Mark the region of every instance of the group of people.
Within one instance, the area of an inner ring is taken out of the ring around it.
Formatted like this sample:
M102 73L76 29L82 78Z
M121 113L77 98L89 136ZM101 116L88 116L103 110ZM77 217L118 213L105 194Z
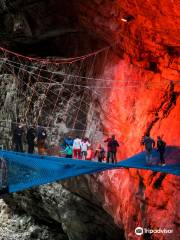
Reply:
M81 138L77 135L75 139L70 136L65 138L58 155L63 156L70 158L88 160L96 159L100 162L104 161L108 162L117 163L117 158L116 156L119 145L118 141L116 139L114 134L103 142L107 144L107 152L104 148L100 143L95 149L95 151L93 151L90 141L87 137ZM46 153L45 145L47 137L47 133L45 128L40 126L36 128L35 126L32 126L27 129L26 137L26 141L28 145L28 153L33 154L36 145L39 152L38 153L42 155ZM165 161L164 156L166 145L165 141L159 135L157 138L157 145L152 137L151 138L149 133L146 133L141 140L141 145L145 146L146 156L146 160L147 164L152 164L152 152L156 145L159 153L160 159L160 164L165 167ZM15 151L19 152L23 152L23 137L25 134L22 124L18 124L16 128L14 129L13 134L13 142L15 146Z
M74 139L69 136L65 139L64 144L65 149L61 152L65 153L67 158L70 158L88 160L96 159L100 162L107 160L106 161L108 164L111 160L112 163L116 163L117 161L116 155L119 144L117 140L115 139L115 135L112 135L112 137L106 139L104 142L107 143L107 154L102 144L98 144L98 145L94 152L89 141L89 139L87 137L80 139L78 135L75 139Z
M119 144L117 140L115 139L115 135L113 135L104 141L104 143L107 143L107 153L101 143L97 145L94 152L88 137L81 138L77 135L75 139L70 136L64 139L64 143L60 147L59 156L64 156L70 158L88 160L96 159L100 162L105 161L105 159L108 164L111 160L112 163L116 163L117 159L116 155ZM46 153L46 145L47 133L45 128L40 126L36 128L35 126L31 126L28 128L26 134L24 129L23 124L19 123L13 130L13 141L15 148L15 152L23 152L23 146L25 141L28 146L28 153L32 154L35 150L35 146L37 145L38 153L42 155Z
M58 156L65 155L66 158L70 158L88 160L96 159L100 162L104 161L108 162L117 163L117 158L116 156L119 145L118 141L116 139L114 134L103 142L107 144L107 153L104 148L100 143L97 147L93 153L93 150L90 142L87 136L81 139L78 136L74 139L70 136L64 139L64 143L61 146ZM23 152L23 136L26 136L26 140L28 147L28 153L33 154L35 149L36 145L38 149L38 153L42 155L46 153L45 147L45 143L47 138L47 133L45 127L38 127L32 126L27 129L26 135L22 124L18 124L18 126L14 129L13 134L13 142L15 146L15 151L19 152ZM165 167L165 162L164 155L166 146L166 142L159 135L157 138L157 143L155 143L154 139L150 137L150 133L146 133L141 140L141 145L145 146L146 154L146 160L147 164L152 164L152 152L156 145L160 158L160 165ZM0 194L8 193L7 174L7 168L5 160L2 158L0 158Z
M157 145L155 142L153 138L151 138L149 133L146 133L145 136L143 136L141 143L141 145L144 145L146 152L146 161L148 165L149 163L149 166L152 162L152 152L155 147L156 146L157 146L157 150L159 153L160 160L160 164L161 166L165 166L165 160L164 155L166 146L166 142L161 138L163 137L158 136L157 139Z
M37 145L39 154L44 154L45 152L45 143L47 136L46 130L44 127L40 127L30 126L27 130L25 142L27 142L28 148L28 153L32 154L34 151L35 145ZM12 141L13 141L15 147L15 151L18 152L23 152L23 139L25 135L25 132L22 124L18 124L17 127L14 128Z
M60 152L65 153L66 157L69 158L79 159L90 160L92 159L92 152L91 145L88 138L86 138L86 137L82 139L78 136L74 139L69 136L68 137L64 139L64 150Z

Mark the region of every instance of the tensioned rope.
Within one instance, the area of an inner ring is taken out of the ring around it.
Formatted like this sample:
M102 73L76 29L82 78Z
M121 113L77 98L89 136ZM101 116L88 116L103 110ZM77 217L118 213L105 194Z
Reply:
M87 89L91 88L88 86L89 87L86 86L81 85L83 84L79 85L81 84L76 84L77 87L82 87ZM115 87L115 88L112 89L114 90L121 90L121 88L119 88ZM134 86L129 85L125 87L136 87L136 84L135 86L133 85ZM102 87L105 89L111 88L109 87ZM71 83L65 83L70 86L71 86ZM80 77L82 76L75 75L75 77ZM60 85L60 83L58 82L56 83ZM92 89L94 93L93 86L92 88ZM32 73L28 72L30 73L28 74L34 74ZM71 78L73 75L70 75ZM93 78L88 78L91 79L95 79ZM101 87L96 87L99 88L103 88ZM108 80L106 81L110 81L112 80ZM148 83L147 86L149 87ZM25 70L24 68L23 70ZM102 80L101 78L100 80ZM45 82L44 84L46 84ZM73 86L74 88L74 85Z
M125 86L127 88L135 88L139 87L142 83L137 81L120 81L119 79L118 83L122 83L126 84L121 86ZM86 84L87 85L80 84L66 83L62 83L52 80L53 83L51 85L55 84L57 85L61 85L74 86L86 88L95 88ZM154 82L154 81L151 83L148 82L144 84L144 86L151 87L158 86L162 86L163 83L161 82ZM21 70L26 72L30 74L38 77L38 74L36 74L22 68L14 66L14 65L8 63L4 63L7 65ZM114 91L115 90L122 90L122 87L116 87L116 86L112 89L112 86L96 86L96 88L103 89L111 89ZM175 84L180 84L180 81L170 81L170 80L167 82L173 82ZM73 77L73 75L66 75L62 74L62 76ZM41 76L42 80L43 79L49 80L49 78ZM92 80L92 79L97 80L94 78L89 79L91 78L82 77L82 78ZM46 84L48 84L49 83L43 82L41 83ZM115 81L111 80L111 82L116 82L116 79ZM79 78L77 77L80 77L75 75L74 77ZM55 74L55 72L50 72L53 74ZM109 80L104 80L107 81ZM38 81L37 82L38 84ZM132 84L129 84L130 83Z
M20 78L19 73L23 76L21 80L27 87L31 92L31 96L29 100L25 115L26 119L30 108L31 103L35 94L38 100L40 96L45 96L40 103L40 106L38 116L36 120L36 126L42 113L45 114L44 106L47 101L50 105L54 105L51 115L56 111L57 106L60 99L67 103L69 107L72 107L77 110L74 122L71 129L75 129L75 122L79 122L82 126L86 127L86 123L80 123L77 116L79 112L86 114L87 112L82 109L82 105L88 105L86 101L84 101L84 91L82 98L81 96L80 104L77 108L76 104L70 102L64 97L61 96L62 90L60 87L57 95L53 89L53 87L57 88L57 86L64 87L67 92L72 91L70 96L72 97L73 92L78 92L83 88L89 92L94 93L100 95L94 88L91 83L91 81L89 86L87 81L79 84L77 80L72 83L66 80L69 78L74 78L75 80L82 79L86 80L105 81L109 82L116 81L122 85L114 86L112 90L122 90L122 87L129 88L137 88L141 86L136 80L126 81L114 80L110 79L96 78L91 71L94 67L96 55L105 51L105 55L104 64L105 65L109 49L113 46L109 46L95 52L82 56L74 58L64 59L59 59L61 64L69 64L69 70L75 62L80 61L80 66L77 72L80 73L82 68L83 62L91 57L93 57L90 67L89 74L86 76L82 76L79 74L71 74L64 72L64 68L60 71L56 71L42 68L45 65L56 65L57 62L49 61L44 60L46 59L39 59L26 57L1 48L4 54L4 58L1 58L2 62L9 67L13 69L14 75L18 78ZM26 65L22 59L25 59L31 62L36 62L40 63L40 66L36 66ZM155 88L155 85L160 90L159 82L155 82L151 83L146 83L148 88L152 86ZM19 62L12 60L8 59L7 53L11 54L16 56ZM55 101L49 100L47 96L50 92L56 97ZM63 81L60 82L53 79L57 77L53 75L59 75L63 77ZM112 86L96 86L96 89L110 89ZM39 84L42 84L44 90L40 92L37 88ZM34 86L31 86L32 76L36 78ZM26 72L28 75L28 83L24 80ZM39 72L35 73L26 69L32 69ZM50 73L51 77L44 76L45 73ZM14 71L16 68L18 71L18 75L17 77ZM50 117L49 115L48 126L50 125ZM68 112L68 106L66 110L66 115ZM48 80L48 82L44 82L43 80ZM71 90L68 89L72 86ZM24 93L20 93L25 96Z
M88 86L89 87L77 84L75 85L79 87L83 87L87 88L88 91L90 87ZM65 83L63 83L56 82L57 83L55 84L61 85ZM42 84L48 84L49 86L49 83L42 82ZM125 86L128 87L138 87L136 86L132 85L134 86ZM33 75L36 75L39 80L39 73L38 75L36 74ZM73 84L66 83L66 84L70 86ZM81 108L80 107L78 111L82 111L83 112ZM26 69L24 68L21 69L24 71L26 71ZM104 88L110 88L108 87L102 87L102 88L106 89ZM29 72L27 73L32 74L34 73ZM54 79L52 82L55 82ZM13 65L7 64L11 66ZM52 85L55 83L50 84ZM47 78L46 78L47 80L49 79ZM35 83L38 84L38 82ZM28 67L27 64L26 66ZM72 76L71 74L70 77ZM119 87L118 90L120 89ZM43 76L42 78L44 78ZM52 75L52 72L51 73ZM117 90L117 87L116 88ZM96 93L97 95L97 92ZM32 95L33 97L33 94ZM74 129L74 126L73 127Z
M81 106L78 108L78 111L80 111L86 113L81 109ZM49 85L49 83L44 83L43 81L42 84L48 84ZM60 83L56 83L61 85ZM82 85L78 85L78 86L82 86ZM67 89L69 92L70 90L68 90L68 88ZM127 111L125 108L124 109L126 111ZM107 115L108 118L110 117ZM36 84L39 84L36 82ZM52 83L52 86L54 83ZM63 98L66 101L65 98ZM74 126L72 127L74 129ZM88 89L89 87L87 87ZM50 90L51 92L52 90ZM77 107L74 107L77 108ZM54 82L54 81L53 81ZM26 83L25 83L26 84ZM68 84L69 85L69 84ZM71 84L70 84L71 85ZM86 86L85 86L86 87ZM99 94L100 95L100 94ZM85 125L84 125L85 126Z
M39 127L42 128L49 130L54 129L59 129L59 126L52 126L38 125L24 124L22 121L21 123L22 125L28 129L29 128L33 126L37 128ZM19 122L15 122L10 120L0 120L0 127L6 128L6 124L8 123L8 125L12 124L16 125L15 126L19 124ZM78 132L88 132L91 130L86 128L85 130L83 129L73 128L75 129L71 128L67 128L68 131L71 132L73 131ZM106 132L104 131L96 130L92 132L97 133L101 133L105 135L112 134L114 134L114 132L109 132L111 131ZM63 134L67 135L69 134L65 133ZM9 126L7 127L8 129L9 127ZM4 123L5 123L4 125L3 123Z
M84 123L83 125L82 122L79 123L85 127ZM87 132L87 130L83 130L84 133L84 131ZM70 129L74 129L76 128L72 128ZM81 108L80 111L82 111ZM80 121L78 120L77 120L78 122ZM78 131L80 131L79 128ZM99 132L100 132L100 131L96 131ZM102 132L103 131L101 131L101 132ZM109 132L109 134L110 134L110 133Z
M17 68L19 71L20 67L15 66L11 66L13 65L8 63L8 65L6 61L6 63L7 65L13 67ZM81 105L78 109L78 111L79 111L83 112L81 108ZM21 70L25 71L27 69L24 68L24 64L22 69L21 67ZM79 86L76 84L77 87L81 87L82 89L82 85L79 85ZM38 78L39 80L39 74L40 76L39 72L40 73L39 71L38 75L36 74ZM35 74L31 72L27 72L32 75L33 74ZM57 104L58 96L57 98L56 102ZM28 102L30 102L29 104L30 106L31 101ZM35 92L35 87L34 90L33 92ZM27 113L29 108L28 106ZM8 61L10 60L7 60L7 57L6 60ZM48 86L50 86L49 83ZM89 89L89 88L90 87L86 88ZM67 76L70 77L72 76ZM77 75L76 78L78 77ZM69 85L68 82L67 84ZM33 93L32 96L33 98ZM73 127L74 129L74 124ZM88 56L90 56L89 54ZM17 64L16 62L15 64ZM19 58L19 55L18 56ZM47 79L48 81L48 78ZM74 85L73 86L74 88Z
M38 97L39 95L39 93L34 89L36 88L31 88L30 86L31 91L33 91L33 94L32 97L35 93ZM77 119L77 123L78 122L83 126L85 127L85 124L84 124L80 121ZM47 99L46 99L48 103L53 104L51 105L55 104L51 101ZM72 104L72 105L75 109L79 110L79 108ZM42 108L41 106L41 111L42 113L44 111L45 114L45 111L44 110L42 112ZM38 124L37 120L36 122L36 126ZM83 112L85 111L81 110L79 111L83 111ZM25 97L27 96L25 95L24 95Z
M42 69L42 72L47 72L52 73L57 75L70 77L83 79L99 81L108 82L117 82L115 81L122 82L128 82L123 80L123 81L119 79L103 78L90 77L78 75L72 74L67 74L60 71L51 71L47 69ZM21 67L15 65L22 65L27 67L28 68L34 69L38 70L40 68L37 66L32 66L24 64L21 64L15 61L10 60L5 58L1 58L0 56L0 60L4 63L8 64L10 67L11 65L14 66L16 68L21 69ZM175 84L180 82L180 80L176 80L176 81L172 79L168 79L164 77L160 77L166 82L167 82L171 81L175 83ZM24 70L31 74L36 75L31 72L27 70ZM136 80L132 80L129 82L137 82ZM82 62L84 60L83 58ZM143 68L142 68L143 70L145 69ZM159 83L159 81L156 82ZM147 69L146 71L148 71ZM10 63L7 63L8 62Z
M29 89L32 91L31 98L32 99L35 93L38 97L40 95L34 86L33 88L29 86ZM46 99L48 102L49 103L52 105L54 104L54 102L48 99ZM83 126L85 127L85 124L84 124L80 121L77 119L77 123L78 122ZM75 109L79 110L79 107L78 107L73 104L72 105ZM37 77L39 78L40 75L38 73ZM39 82L35 82L35 85L39 84L37 83ZM66 99L61 97L62 100L63 98L66 102ZM81 108L80 111L84 112L85 113ZM28 85L26 84L28 83L24 82L25 85ZM48 84L47 82L48 86L50 86L49 83ZM41 109L42 111L42 107L41 105ZM67 89L66 89L66 90L70 91ZM57 100L58 102L58 99Z
M79 110L83 112L83 113L87 113L84 111L80 108L81 109L77 108ZM72 128L70 129L74 129L76 128ZM25 84L26 84L26 83L25 82ZM68 89L68 91L69 91L69 90ZM65 99L65 101L66 101L66 100ZM85 126L85 125L84 124L84 126Z
M117 41L115 41L115 42L107 46L96 51L91 52L91 53L76 57L66 58L56 58L56 61L50 61L46 58L44 59L40 58L28 57L9 50L4 48L0 47L0 52L1 50L4 54L6 52L12 55L14 55L18 57L26 59L30 61L38 62L42 64L54 64L56 65L70 63L74 63L85 59L98 54L107 50L108 49L109 49L117 44Z

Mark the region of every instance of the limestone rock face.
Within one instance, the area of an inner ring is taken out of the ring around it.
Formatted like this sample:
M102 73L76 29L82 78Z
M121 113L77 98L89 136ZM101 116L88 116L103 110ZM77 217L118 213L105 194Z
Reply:
M20 212L15 213L4 203L2 199L0 201L1 205L0 212L0 229L1 239L6 240L28 240L32 239L43 240L66 240L68 239L59 226L59 230L56 226L48 226L43 223L45 222L38 222L33 219L33 217L27 215L27 214Z
M180 41L180 2L176 0L127 1L113 0L82 0L58 1L54 0L36 1L10 0L12 1L0 1L0 41L2 45L26 54L46 56L46 55L75 56L91 52L107 45L112 45L106 56L106 60L99 58L101 69L97 63L96 69L100 73L100 80L94 80L93 85L94 93L92 99L93 106L86 116L87 129L92 128L93 144L105 139L108 135L115 133L121 145L118 154L120 160L141 151L140 140L144 133L149 132L155 140L158 135L162 135L168 145L178 149L180 144L180 130L179 126L180 118L180 73L179 45ZM96 175L77 178L63 183L63 187L58 183L5 198L8 204L40 219L49 222L57 222L62 224L62 228L67 235L69 239L88 239L96 231L98 239L115 239L123 235L121 231L116 229L111 220L100 207L101 206L111 215L119 229L124 230L126 240L137 240L134 230L138 225L150 229L164 228L173 230L173 234L156 234L144 236L144 239L179 240L180 211L178 203L180 198L179 186L179 178L171 175L133 169L129 170L118 169L109 171ZM6 91L2 94L6 108L8 110L8 101L12 101L13 96ZM93 135L93 129L101 131ZM165 160L169 163L173 160L169 157Z
M138 226L151 229L170 229L174 232L170 234L154 234L154 239L179 239L179 229L178 225L179 219L179 207L177 201L179 198L179 178L171 175L167 175L160 173L153 173L148 171L126 170L118 169L120 170L113 170L89 177L80 177L63 183L64 186L70 190L79 194L85 198L87 198L87 190L88 188L93 196L91 201L102 203L103 207L110 215L114 216L114 221L120 228L125 229L125 235L126 239L138 239L134 233L135 228ZM75 186L81 186L81 189L85 189L85 191L79 190Z
M49 185L40 187L40 188L27 191L23 193L17 194L13 194L13 196L6 196L5 199L6 203L12 208L17 211L20 210L31 216L34 216L34 218L42 221L48 225L52 226L55 225L57 231L60 231L61 227L69 239L73 240L80 239L78 240L91 239L111 239L115 240L120 238L124 236L123 230L121 231L114 223L112 218L99 206L95 203L91 202L90 192L88 191L85 199L81 193L82 184L78 186L80 194L73 193L62 187L60 183L56 183ZM59 224L59 230L57 227Z

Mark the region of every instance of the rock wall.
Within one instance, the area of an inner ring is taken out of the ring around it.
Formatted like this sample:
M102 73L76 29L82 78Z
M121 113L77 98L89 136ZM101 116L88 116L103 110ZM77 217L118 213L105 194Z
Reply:
M114 223L112 218L102 209L101 205L91 201L91 195L90 191L85 190L87 193L86 198L76 193L69 191L65 188L59 183L54 183L54 184L43 186L39 188L23 192L19 194L13 194L13 196L9 196L5 197L5 200L12 209L18 212L23 210L27 214L40 221L43 221L48 227L51 235L51 226L55 226L56 231L60 234L61 228L62 228L67 237L72 240L78 239L81 240L88 239L86 240L95 239L111 239L115 240L120 238L124 240L124 232L117 227ZM83 191L83 184L78 186L80 192ZM42 226L42 231L46 231L46 227ZM38 235L40 235L40 239L44 239L42 233ZM31 230L27 229L27 233ZM22 239L25 239L22 235ZM57 235L57 239L60 239Z
M151 133L152 137L156 139L157 135L163 135L168 145L179 146L179 137L180 131L177 125L180 119L180 108L179 103L180 87L179 83L180 76L177 62L179 58L175 58L171 64L166 52L166 57L161 58L161 64L159 64L159 72L150 71L149 69L144 69L142 64L140 61L138 66L120 59L115 55L111 57L109 64L107 64L103 75L104 81L103 89L99 88L101 82L96 81L96 85L99 96L98 100L101 106L100 119L105 132L116 133L118 139L122 144L119 155L122 158L129 156L141 150L140 141L141 137L147 132ZM174 66L173 75L172 74L172 66ZM167 126L171 126L170 128L167 132Z
M58 1L30 1L26 4L20 1L1 1L3 8L1 12L1 26L1 41L3 45L28 54L53 55L57 54L63 56L76 56L98 48L96 41L87 41L86 36L92 35L92 39L101 39L101 46L104 45L104 41L112 46L107 55L107 60L104 65L103 73L99 70L101 81L93 81L93 89L92 106L86 117L87 129L99 130L95 136L91 130L90 135L95 144L114 132L121 144L118 156L120 160L141 150L140 139L144 133L149 132L154 138L161 134L169 146L179 147L180 141L179 137L180 107L179 41L180 7L178 0L160 2L156 0L144 2L140 0L132 1L84 0L68 1ZM179 227L180 219L178 202L180 197L179 188L179 178L171 175L148 171L120 169L105 172L94 176L77 178L63 183L65 191L60 184L56 184L15 195L5 199L10 206L18 205L29 214L41 219L47 218L52 221L60 222L69 239L88 239L100 221L97 234L99 239L108 238L110 233L112 239L123 238L123 230L127 240L133 240L138 239L133 230L138 226L154 229L159 228L173 229L173 234L162 234L144 235L141 239L151 239L174 240L179 239L180 232ZM122 231L118 231L113 224L111 219L103 211L95 208L101 206L113 217L116 224ZM63 194L68 188L71 193L68 198L73 198L73 206L71 200L66 205L66 198ZM63 46L66 38L70 39L67 53L59 45ZM38 214L34 212L33 206L37 196L40 204L35 209ZM101 219L100 215L109 222L104 229L105 237L102 232L105 222ZM74 49L70 44L75 41L79 43L78 48ZM82 210L82 206L89 211L77 213L77 208ZM171 162L171 157L167 157L166 161ZM75 202L74 195L79 194ZM92 215L96 215L97 219L92 219ZM37 15L35 9L41 10ZM56 198L55 204L51 204ZM21 43L22 49L18 48ZM70 215L73 220L68 219ZM67 33L69 37L64 37ZM47 51L47 46L51 46ZM93 211L88 210L93 207ZM80 206L75 204L79 202ZM79 226L83 226L81 230Z
M0 200L1 205L0 218L0 232L1 236L0 238L4 240L13 240L17 239L22 240L28 239L27 240L33 239L42 240L66 240L68 239L65 233L61 230L61 226L48 224L48 226L44 221L40 221L34 220L34 218L30 216L29 216L23 212L15 212L7 206L4 202L5 201Z
M179 198L179 178L171 175L167 175L159 173L154 173L149 171L127 170L120 169L118 170L113 170L100 174L96 176L77 178L67 182L63 185L70 190L78 193L87 199L87 192L78 189L74 186L85 186L84 189L90 189L93 196L92 201L99 202L103 205L103 207L108 213L114 217L114 221L120 228L125 230L125 239L140 239L135 235L134 231L137 226L152 229L173 229L173 234L162 234L144 235L142 239L179 239L179 207L177 201Z
M83 74L90 77L90 71L87 66L88 62L84 63L80 62L73 64L63 64L59 66L51 64L42 64L36 62L32 62L24 58L19 59L14 53L5 55L1 51L0 56L3 59L1 63L1 81L0 85L1 97L0 99L2 103L0 107L0 122L1 140L0 144L3 144L5 149L12 149L12 144L11 140L12 136L12 130L20 120L26 128L31 125L41 125L47 128L48 134L48 142L58 145L64 136L64 134L68 133L73 135L78 134L81 136L86 129L87 115L91 101L91 92L86 89L86 83L81 79L76 78L70 76L81 74L80 68L82 67ZM21 61L23 68L19 66ZM82 83L84 87L80 88Z

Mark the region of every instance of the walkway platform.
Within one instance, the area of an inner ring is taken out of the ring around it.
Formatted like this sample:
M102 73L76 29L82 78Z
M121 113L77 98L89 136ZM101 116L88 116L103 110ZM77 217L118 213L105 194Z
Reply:
M161 172L175 175L180 176L180 147L168 147L166 154L166 166L163 167L158 165L159 159L158 154L155 150L153 153L153 162L151 166L147 166L145 159L145 153L143 152L137 154L125 160L120 161L116 164L106 163L101 163L92 161L78 160L58 157L48 156L42 156L35 154L18 153L9 151L0 151L0 158L4 159L6 163L7 167L7 172L8 192L16 192L24 190L33 187L38 186L43 184L52 183L56 181L66 179L84 174L91 174L103 171L114 169L124 168L132 168L149 170L157 172ZM1 176L1 179L3 175L1 170Z

